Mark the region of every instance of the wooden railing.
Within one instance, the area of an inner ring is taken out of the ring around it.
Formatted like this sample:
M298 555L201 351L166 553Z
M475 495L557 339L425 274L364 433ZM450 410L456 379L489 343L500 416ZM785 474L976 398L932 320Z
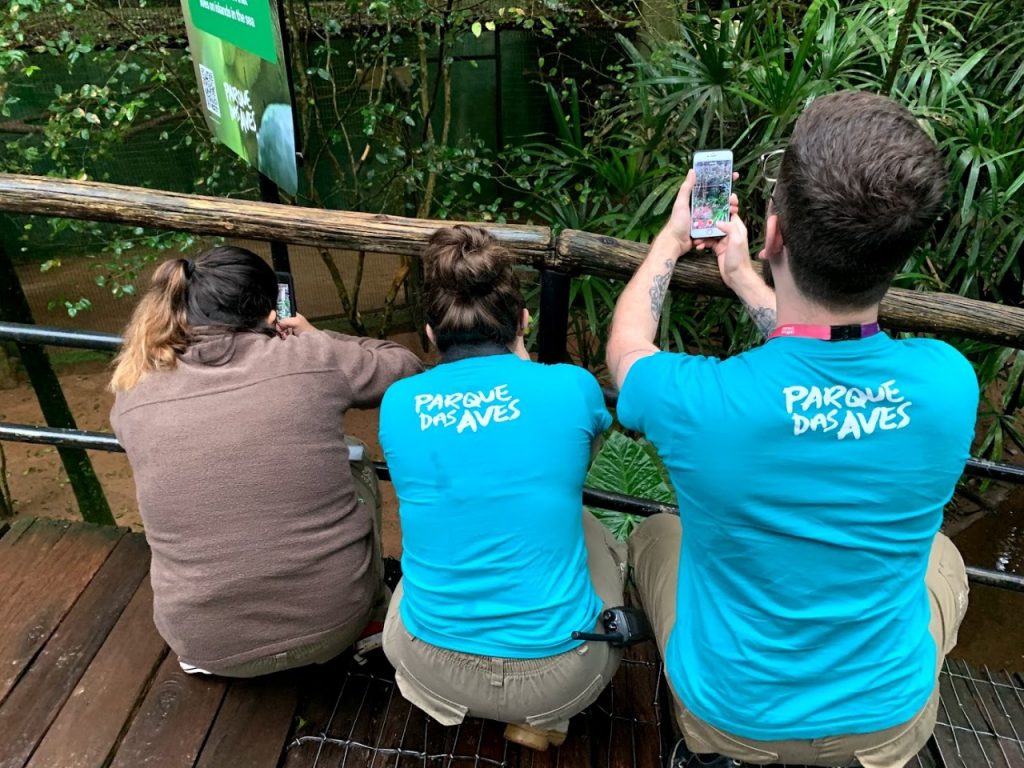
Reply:
M107 222L218 236L282 241L293 244L359 250L371 253L418 254L435 228L453 223L380 215L335 211L165 192L127 186L0 173L0 211ZM946 293L892 289L882 302L880 318L886 328L969 338L1024 349L1024 309L974 300ZM514 252L520 263L547 272L566 274L591 274L626 280L646 255L647 245L576 230L565 230L556 236L548 227L501 224L480 224ZM679 261L671 285L675 289L712 295L732 295L722 282L715 261L708 256L694 255Z
M259 202L179 194L127 186L0 173L0 212L62 217L201 234L402 255L417 255L436 228L454 223L288 206ZM585 273L627 280L646 255L647 245L571 229L556 235L550 228L524 225L481 224L514 253L519 263L541 271L541 316L539 360L555 363L565 358L571 276ZM881 320L887 328L970 338L1024 349L1024 310L943 293L892 289L881 305ZM84 517L94 522L113 523L113 518L84 449L97 447L80 441L94 438L78 431L54 373L37 345L55 343L44 336L62 331L5 325L4 337L17 340L27 370L37 392L49 428L63 431L60 440L47 436L47 442L58 446ZM679 261L672 280L672 288L711 295L732 295L721 281L716 262L708 256L692 255ZM12 266L0 242L0 321L31 322L31 313ZM1020 483L1020 468L972 460L971 473ZM32 440L27 425L3 424L0 438ZM82 334L81 345L108 348L116 343ZM648 501L604 499L605 503L623 504L642 513ZM109 443L112 436L98 436Z

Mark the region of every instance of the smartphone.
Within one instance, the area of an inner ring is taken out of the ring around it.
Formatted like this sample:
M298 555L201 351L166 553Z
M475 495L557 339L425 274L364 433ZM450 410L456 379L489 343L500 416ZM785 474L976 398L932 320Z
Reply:
M691 238L713 238L722 237L725 233L714 226L717 222L729 220L729 200L732 188L733 156L730 150L697 151L694 155L693 165L696 175L696 180L691 199Z
M283 319L294 317L297 313L297 307L295 299L294 281L291 274L287 272L276 272L278 291L277 296L276 307L278 318Z

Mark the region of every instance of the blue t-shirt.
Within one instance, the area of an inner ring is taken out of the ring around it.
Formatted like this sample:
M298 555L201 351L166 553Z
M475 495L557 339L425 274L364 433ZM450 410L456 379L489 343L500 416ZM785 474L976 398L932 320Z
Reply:
M724 360L662 352L637 361L629 371L617 406L621 424L645 432L665 462L677 491L683 530L675 623L666 652L666 664L675 692L698 717L727 732L756 740L803 739L878 731L907 721L923 707L935 686L936 647L928 631L930 608L924 578L933 537L969 454L978 402L978 383L969 362L948 344L928 339L896 340L881 333L861 340L832 342L803 338L777 338L752 351Z
M582 489L593 439L611 425L601 391L591 373L570 365L545 366L504 353L441 364L428 372L393 383L383 399L380 416L380 437L398 498L403 540L403 598L400 611L406 630L431 645L465 653L513 658L538 658L561 653L581 644L570 637L574 630L592 631L603 606L590 581L582 525Z

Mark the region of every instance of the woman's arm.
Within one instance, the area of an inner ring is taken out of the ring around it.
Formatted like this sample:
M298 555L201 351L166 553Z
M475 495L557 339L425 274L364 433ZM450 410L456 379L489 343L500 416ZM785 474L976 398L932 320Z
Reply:
M418 357L405 346L392 341L353 336L332 331L320 331L300 315L278 322L279 328L297 335L316 333L329 338L331 343L330 356L351 391L351 405L358 408L372 408L378 406L387 388L397 380L422 372L424 367Z

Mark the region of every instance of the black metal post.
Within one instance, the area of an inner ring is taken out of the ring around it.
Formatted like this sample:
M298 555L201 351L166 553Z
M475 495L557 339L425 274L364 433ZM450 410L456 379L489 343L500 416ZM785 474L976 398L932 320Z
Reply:
M271 254L274 271L291 272L288 248L286 243L278 241L270 241ZM280 198L277 186L272 180L258 172L260 197L263 202L280 204Z
M37 397L46 423L52 427L78 429L57 377L51 365L45 349L37 345L18 342L19 354ZM87 454L82 450L67 448L57 448L84 520L88 522L107 525L116 525L107 500ZM31 310L14 267L2 243L0 243L0 320L14 322L33 323Z
M563 363L567 358L567 349L571 277L566 273L544 268L541 272L539 347L538 354L539 362L548 364Z

